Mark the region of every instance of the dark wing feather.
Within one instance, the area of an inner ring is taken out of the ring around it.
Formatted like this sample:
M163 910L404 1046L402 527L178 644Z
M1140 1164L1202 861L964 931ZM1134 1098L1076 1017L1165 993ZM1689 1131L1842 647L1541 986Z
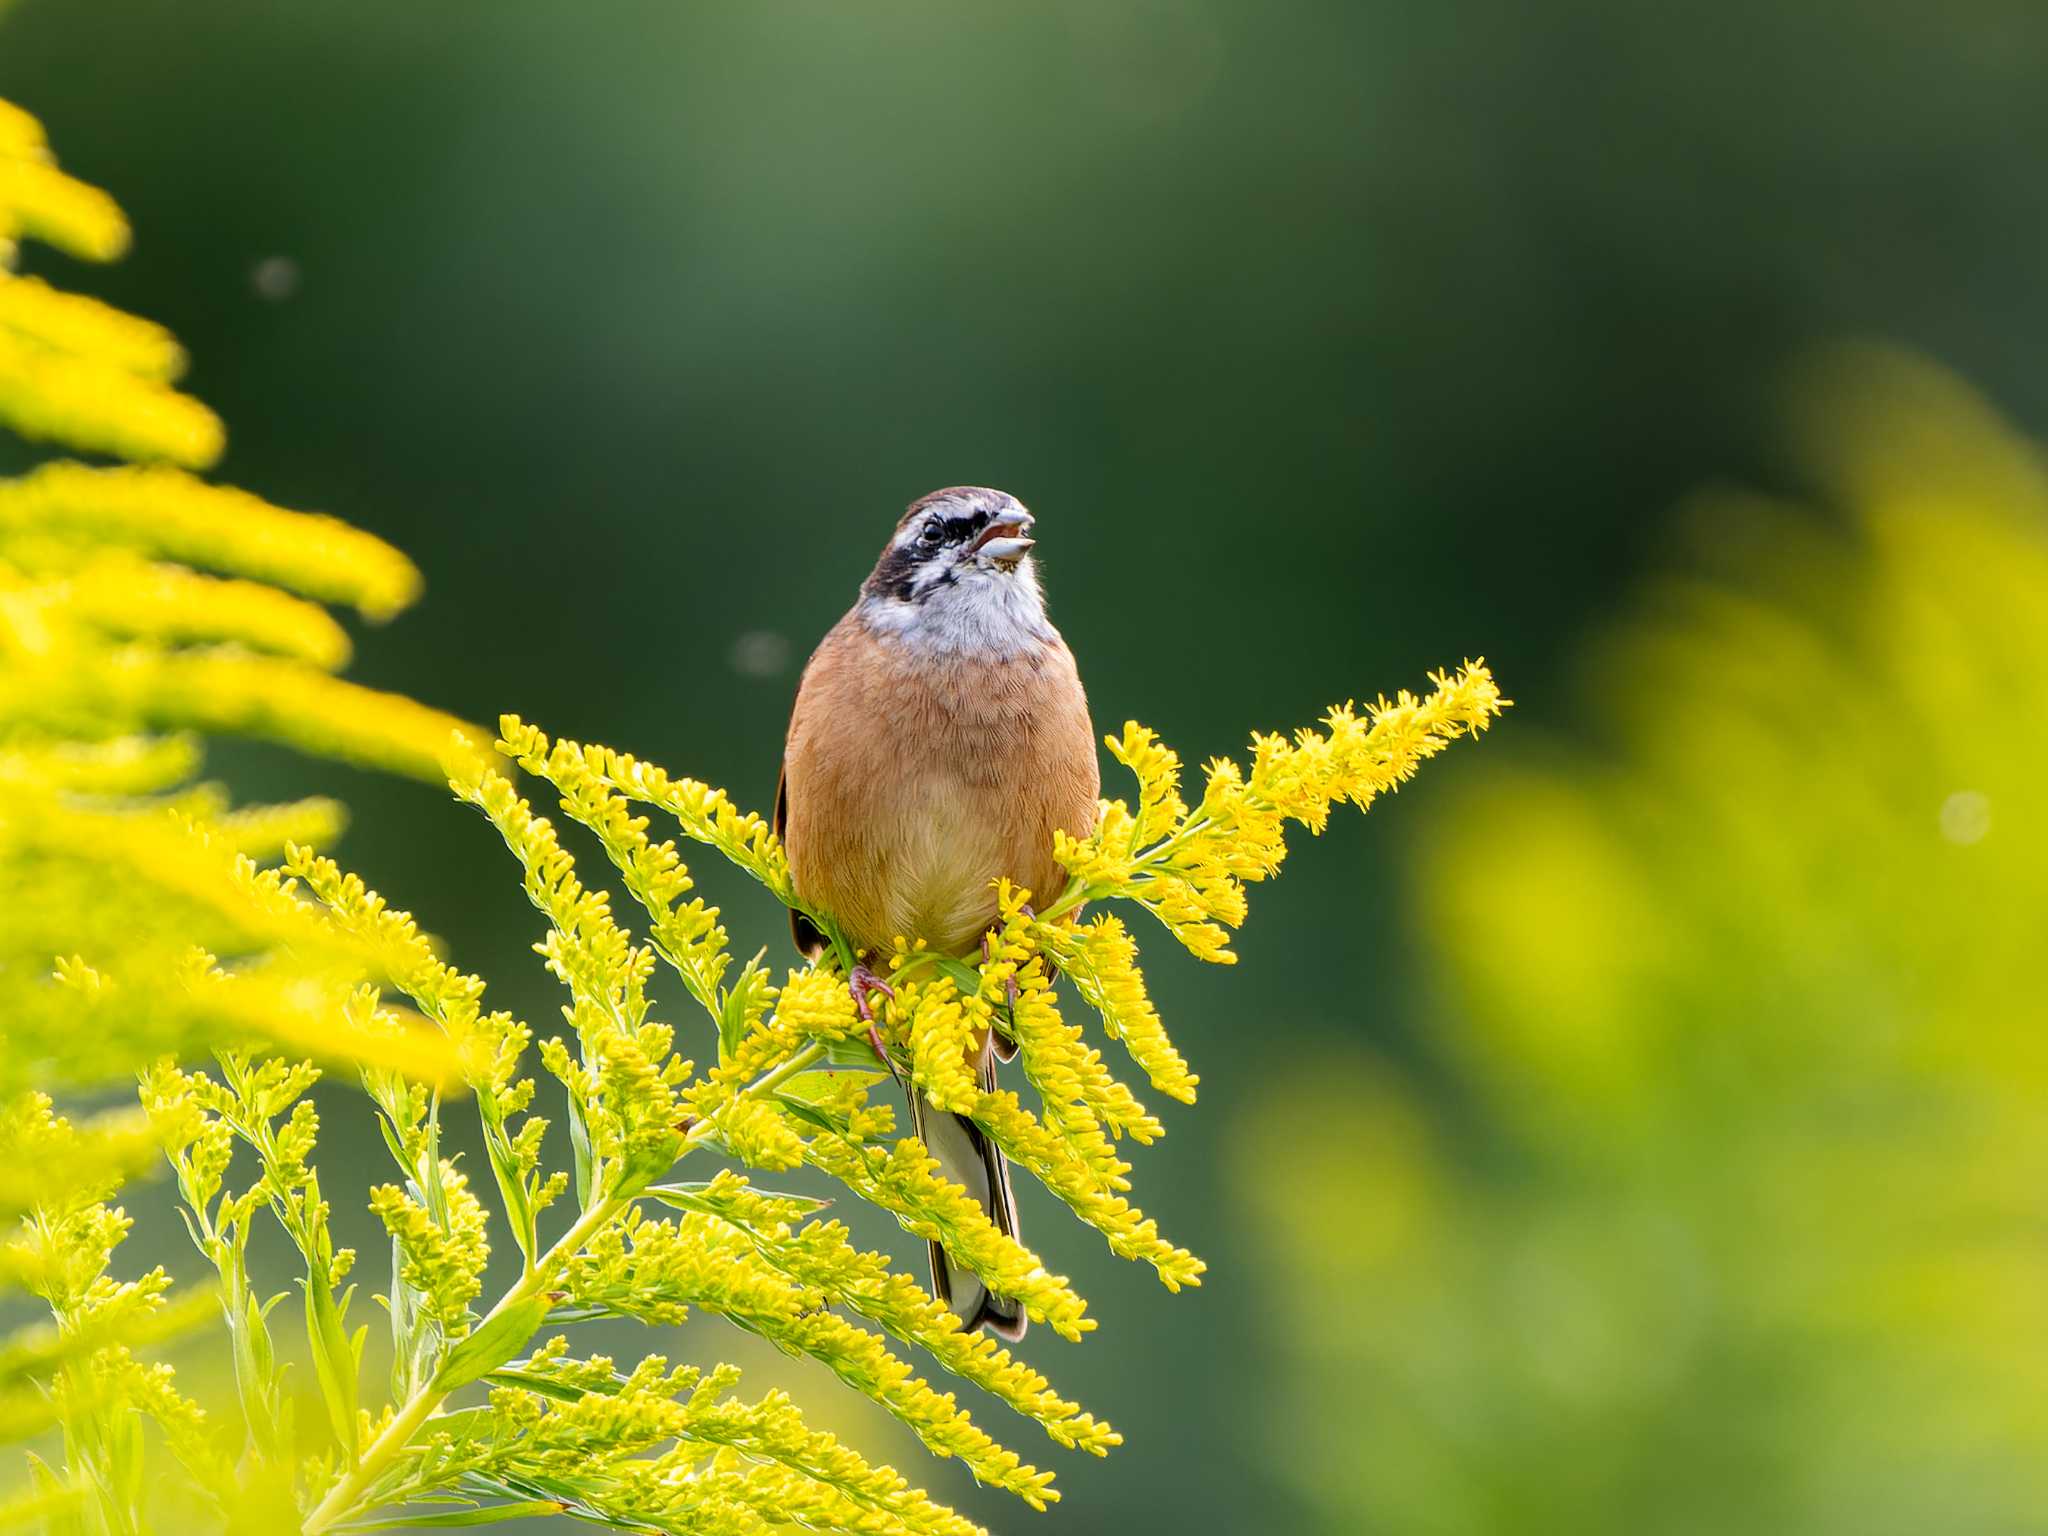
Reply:
M813 961L820 959L830 947L826 936L801 912L793 908L789 911L795 948L806 958ZM779 771L772 818L774 833L786 843L786 828L788 812L787 766Z

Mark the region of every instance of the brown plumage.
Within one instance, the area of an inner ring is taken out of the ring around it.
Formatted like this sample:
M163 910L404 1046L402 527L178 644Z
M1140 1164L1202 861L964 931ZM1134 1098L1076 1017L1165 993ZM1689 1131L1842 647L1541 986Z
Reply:
M1066 883L1052 850L1055 829L1084 835L1094 823L1099 782L1094 733L1072 655L1046 617L1029 553L1031 515L1001 491L958 486L923 497L908 510L853 607L820 644L803 674L791 720L775 814L798 895L831 915L852 945L878 962L899 935L956 956L973 955L996 917L995 881L1005 878L1049 901ZM932 1111L911 1093L918 1130L946 1173L983 1200L997 1226L1015 1235L1015 1220L1003 1158L969 1121ZM1022 1336L1024 1316L1008 1299L991 1296L933 1245L934 1285L970 1326L986 1325L1008 1337ZM982 1043L977 1064L985 1088L994 1081L994 1040ZM815 955L823 939L799 918L798 945Z

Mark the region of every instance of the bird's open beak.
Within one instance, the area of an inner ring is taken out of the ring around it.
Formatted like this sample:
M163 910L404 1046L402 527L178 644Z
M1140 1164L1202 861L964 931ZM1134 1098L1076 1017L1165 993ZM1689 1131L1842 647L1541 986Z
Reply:
M1013 568L1034 545L1035 541L1025 535L1034 522L1030 514L1019 511L998 515L983 528L968 547L968 553L979 555L1007 569Z

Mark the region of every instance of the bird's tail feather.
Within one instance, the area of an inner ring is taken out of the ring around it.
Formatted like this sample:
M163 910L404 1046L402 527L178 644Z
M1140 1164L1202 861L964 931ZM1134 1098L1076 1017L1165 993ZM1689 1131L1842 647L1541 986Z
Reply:
M915 1132L939 1164L944 1177L967 1188L999 1230L1015 1239L1017 1224L1006 1158L967 1117L931 1109L914 1085L909 1087ZM930 1244L934 1294L953 1309L968 1332L983 1325L998 1336L1013 1342L1023 1338L1028 1319L1016 1301L991 1293L973 1271L952 1261L937 1241ZM985 1049L978 1070L984 1092L994 1087L993 1053Z

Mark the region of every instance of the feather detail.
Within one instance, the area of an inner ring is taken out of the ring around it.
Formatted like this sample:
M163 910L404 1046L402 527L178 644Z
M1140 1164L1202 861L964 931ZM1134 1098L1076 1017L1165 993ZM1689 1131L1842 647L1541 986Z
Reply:
M916 1134L939 1164L943 1177L964 1187L1004 1235L1016 1239L1019 1235L1007 1159L968 1117L930 1108L913 1086L908 1089ZM991 1293L972 1269L953 1262L939 1242L929 1243L934 1295L958 1314L967 1332L983 1326L1011 1343L1022 1340L1029 1320L1016 1301ZM984 1045L977 1070L982 1091L995 1091L993 1053Z
M1041 896L1064 889L1066 875L1053 853L1056 832L1084 836L1095 821L1099 774L1087 703L1071 654L1057 635L1018 657L925 657L898 637L869 630L856 609L827 635L805 671L794 708L784 762L782 833L796 890L807 904L834 914L850 942L865 953L885 953L899 935L956 956L969 953L996 919L995 882L1004 878Z

